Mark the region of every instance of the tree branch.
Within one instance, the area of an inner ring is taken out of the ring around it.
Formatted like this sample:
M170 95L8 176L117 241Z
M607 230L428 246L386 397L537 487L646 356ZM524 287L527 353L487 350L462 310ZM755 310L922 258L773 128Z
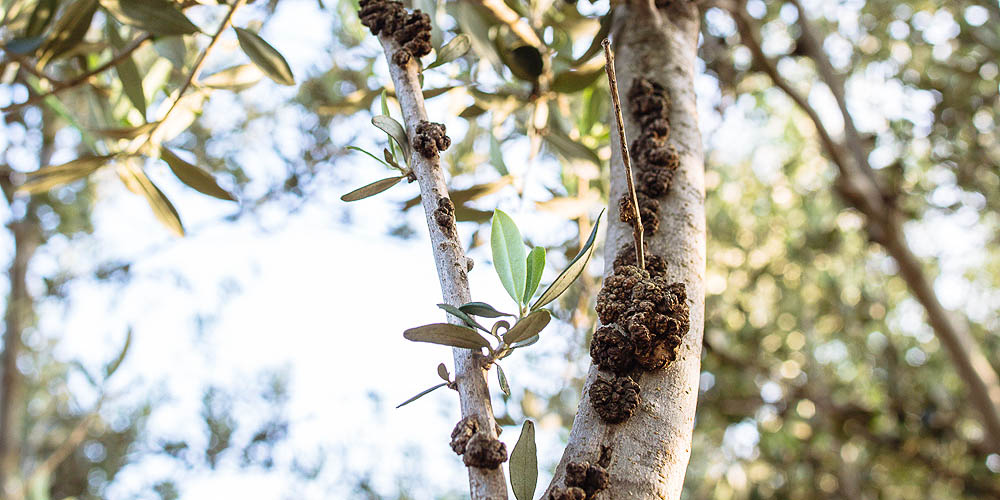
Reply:
M146 33L138 38L107 62L94 69L65 82L56 83L50 91L40 94L36 94L25 101L20 103L12 104L0 109L0 113L6 114L30 105L33 105L59 93L79 86L87 82L92 78L116 66L126 59L136 50L152 38L152 34ZM31 66L23 63L18 63L27 70ZM34 71L28 71L34 73Z
M867 216L870 239L882 245L898 264L899 274L907 284L911 292L924 308L936 335L948 351L958 373L968 388L972 401L982 415L985 432L985 444L994 451L1000 451L1000 378L969 332L966 318L957 318L950 314L940 302L919 260L908 247L902 227L902 216L896 208L885 201L879 188L869 174L872 170L863 149L852 151L852 162L842 153L842 146L831 138L815 110L807 102L778 72L775 64L766 57L760 47L760 42L742 2L734 2L729 5L740 31L743 42L751 51L756 62L778 87L784 91L810 118L816 127L825 150L839 171L837 188L844 201ZM813 48L812 57L825 60L825 54ZM844 123L851 123L852 119L845 106L841 107L845 115ZM817 63L817 67L833 67L826 61Z
M618 3L611 30L620 84L628 90L636 78L645 77L663 86L669 96L670 137L667 142L678 151L679 163L668 194L660 199L659 231L645 237L649 253L668 257L667 281L685 283L690 314L690 329L677 352L677 358L662 369L642 374L639 408L626 422L610 425L604 422L593 408L588 396L599 374L595 365L590 367L567 446L548 490L564 484L567 464L572 461L595 461L600 454L600 445L611 445L613 449L607 498L679 499L689 458L697 398L704 319L704 287L706 228L704 205L704 160L698 124L694 80L700 17L696 4L677 0L665 9L656 9L649 0ZM627 191L627 182L620 169L613 166L609 196L608 232L605 244L605 278L613 274L612 257L632 242L632 228L618 217L618 201ZM622 161L617 134L611 134L613 165ZM642 130L630 112L625 118L627 129Z
M421 202L424 209L434 258L444 302L457 307L471 300L467 274L467 261L462 244L452 226L444 227L436 221L435 214L442 199L450 199L443 172L438 158L427 158L414 149L410 158L410 167L416 176L421 192ZM480 354L468 349L454 348L453 352L455 367L455 379L459 395L462 416L477 418L480 422L480 432L487 432L492 439L497 437L496 426L484 369ZM427 119L419 78L419 63L412 56L404 67L393 62L395 53L402 49L395 41L383 33L379 35L402 112L407 135L411 141L420 122ZM472 500L499 500L507 498L506 482L502 467L493 470L474 467L468 467ZM463 324L456 317L449 315L448 320L456 324Z
M479 4L488 10L499 20L507 25L513 33L526 43L540 50L544 49L545 46L530 25L521 18L518 13L501 0L476 0Z

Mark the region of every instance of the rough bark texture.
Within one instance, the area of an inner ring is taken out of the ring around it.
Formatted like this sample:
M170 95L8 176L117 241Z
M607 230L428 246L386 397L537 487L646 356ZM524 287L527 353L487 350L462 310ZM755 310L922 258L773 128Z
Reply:
M597 368L591 366L568 444L549 489L564 484L567 462L597 460L602 444L614 447L609 469L610 483L602 498L678 499L680 495L689 458L696 405L704 316L704 286L706 229L704 205L704 173L701 137L698 129L693 78L694 74L699 23L698 11L694 3L678 0L665 9L652 8L652 1L636 2L617 7L612 31L619 85L627 90L637 76L654 79L666 88L672 103L669 119L672 132L669 141L679 152L680 163L668 195L662 199L658 234L646 239L650 253L664 256L668 262L666 278L686 284L691 327L678 353L678 358L665 369L643 374L641 380L640 405L635 414L623 424L609 425L601 420L587 400L597 376ZM614 255L633 241L630 225L618 221L618 201L626 190L617 138L612 133L611 185L607 236L605 245L606 265L605 276L611 276ZM633 137L638 126L630 114L626 112L626 128Z
M427 158L414 150L409 162L420 188L422 205L425 213L434 257L444 302L457 307L471 300L467 274L467 262L462 245L451 225L440 224L435 217L441 199L449 196L439 158ZM478 418L483 432L495 439L497 435L486 377L479 354L467 349L455 348L454 352L455 374L462 416ZM419 64L411 58L405 65L393 63L393 57L400 48L397 43L383 34L379 36L389 65L390 73L403 114L408 137L416 137L418 125L427 118L418 78ZM501 500L507 498L506 482L502 467L494 469L469 467L470 492L473 500ZM456 325L462 322L450 314L448 320Z

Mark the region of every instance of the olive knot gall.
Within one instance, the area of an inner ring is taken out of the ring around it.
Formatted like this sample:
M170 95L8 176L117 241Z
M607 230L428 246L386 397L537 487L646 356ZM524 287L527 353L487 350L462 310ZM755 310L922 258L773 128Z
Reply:
M445 151L451 144L451 140L446 134L446 130L445 125L424 120L421 120L416 129L416 135L413 139L413 147L424 157L430 159L438 158L440 152Z
M602 420L610 424L622 423L632 416L639 404L639 397L640 387L630 376L620 376L610 380L600 378L591 385L589 397L591 404Z

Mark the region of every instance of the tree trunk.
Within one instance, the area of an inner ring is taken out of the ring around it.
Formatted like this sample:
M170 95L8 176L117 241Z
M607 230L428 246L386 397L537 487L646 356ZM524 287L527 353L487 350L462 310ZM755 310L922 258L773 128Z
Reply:
M4 347L2 358L2 379L0 379L0 402L0 490L5 498L12 487L18 487L13 482L21 476L21 446L23 429L24 385L24 377L17 367L17 359L22 347L22 336L25 328L31 321L32 300L27 289L26 277L28 265L38 245L38 236L37 229L31 221L22 219L11 223L10 227L14 242L14 256L9 269L10 290L5 318Z
M597 368L591 365L567 447L549 489L563 484L566 464L571 461L596 461L602 445L611 445L610 484L604 498L678 499L680 495L689 458L697 398L704 319L704 288L706 229L704 202L704 160L695 102L694 79L700 14L695 3L677 0L664 9L654 8L652 0L634 1L615 10L612 30L619 84L623 93L627 93L636 77L645 77L664 86L671 101L669 142L679 152L680 164L668 194L660 200L659 230L655 235L645 237L649 253L663 256L668 263L667 280L685 284L690 308L690 328L678 352L677 359L664 368L641 376L640 406L634 415L623 424L609 425L601 420L589 403L588 393L597 377ZM632 227L618 220L618 201L627 190L617 134L612 133L611 179L608 232L605 247L606 264L605 277L612 275L612 261L618 251L633 241ZM624 110L626 131L633 139L638 137L639 126L628 111Z

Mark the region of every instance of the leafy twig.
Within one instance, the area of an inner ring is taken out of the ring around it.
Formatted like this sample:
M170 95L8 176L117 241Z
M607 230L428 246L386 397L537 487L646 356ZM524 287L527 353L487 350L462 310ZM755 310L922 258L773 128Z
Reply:
M79 86L87 82L92 78L116 66L126 59L136 50L148 41L152 39L152 35L148 33L141 36L107 62L96 68L70 80L63 82L56 83L52 89L45 93L35 95L23 102L12 104L1 109L0 112L6 114L24 107L35 104L62 92ZM27 69L29 65L23 64L21 65Z

